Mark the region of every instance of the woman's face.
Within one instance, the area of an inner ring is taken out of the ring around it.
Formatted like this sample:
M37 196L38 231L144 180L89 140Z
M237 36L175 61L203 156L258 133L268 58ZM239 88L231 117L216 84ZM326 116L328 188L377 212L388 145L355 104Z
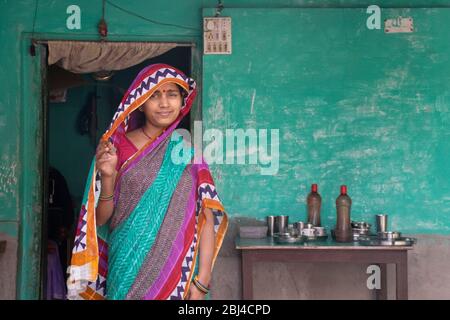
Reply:
M145 114L146 120L156 127L161 128L166 128L176 120L180 112L183 98L177 85L173 83L166 83L160 87L146 100L142 106L142 110Z

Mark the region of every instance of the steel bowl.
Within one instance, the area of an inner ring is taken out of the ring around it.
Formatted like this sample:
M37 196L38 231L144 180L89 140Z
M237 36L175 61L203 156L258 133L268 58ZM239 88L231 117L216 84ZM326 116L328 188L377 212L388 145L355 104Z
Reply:
M274 236L279 237L289 237L292 235L288 232L282 232L280 233L275 233Z
M377 234L379 239L386 240L393 240L397 239L401 237L401 232L391 231L386 231L382 232L378 232Z
M297 236L301 234L301 230L300 232L297 228L291 227L289 227L287 231L287 233L291 236Z
M372 224L365 222L361 221L357 222L359 221L352 221L351 224L352 228L363 229L370 229L371 225Z
M278 243L300 243L304 241L304 237L299 235L295 236L293 236L288 233L277 233L275 234L274 235L274 240Z
M303 228L309 229L313 229L315 226L314 225L310 223L305 223L307 224L304 224Z
M303 228L301 232L301 235L308 237L315 237L316 235L316 229L314 228Z

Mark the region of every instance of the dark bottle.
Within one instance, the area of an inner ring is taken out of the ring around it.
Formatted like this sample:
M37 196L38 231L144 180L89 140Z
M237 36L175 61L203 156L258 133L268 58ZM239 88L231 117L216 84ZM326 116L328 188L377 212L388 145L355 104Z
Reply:
M336 228L335 230L336 242L352 242L352 232L350 216L351 204L352 203L351 199L347 194L347 188L344 184L341 187L341 193L336 200L337 218Z
M321 198L320 194L318 193L318 189L317 184L312 184L311 188L311 192L308 194L307 199L307 205L308 223L312 224L315 226L321 226L320 216L321 204L322 199Z

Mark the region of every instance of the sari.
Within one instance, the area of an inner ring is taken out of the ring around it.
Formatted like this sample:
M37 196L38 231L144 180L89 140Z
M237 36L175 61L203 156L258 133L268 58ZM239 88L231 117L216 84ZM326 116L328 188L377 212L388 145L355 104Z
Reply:
M179 144L183 144L184 157L191 160L194 153L193 147L186 146L182 136L175 130L182 118L188 114L196 95L196 83L174 67L163 64L155 64L147 67L139 73L124 96L108 129L102 137L102 141L112 141L114 145L126 132L139 128L138 117L140 112L133 112L141 105L162 85L168 82L175 83L186 91L180 115L158 138L149 142L120 165L116 179L114 193L114 212L107 225L96 227L95 210L101 190L100 174L95 168L95 156L88 176L76 232L71 261L68 271L68 299L167 299L176 300L185 299L198 267L200 238L206 220L203 209L208 208L213 212L215 245L212 262L213 267L228 227L228 219L217 193L212 176L204 160L173 162L173 154L180 151Z

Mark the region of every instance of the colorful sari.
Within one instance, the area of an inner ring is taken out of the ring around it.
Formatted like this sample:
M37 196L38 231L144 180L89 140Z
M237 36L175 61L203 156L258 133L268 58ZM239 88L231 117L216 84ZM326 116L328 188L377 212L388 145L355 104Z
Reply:
M200 238L205 221L204 208L212 209L214 220L215 246L213 257L213 266L222 243L228 224L227 216L216 191L212 177L207 165L203 160L175 163L172 156L184 139L175 130L182 118L189 112L196 94L196 83L178 70L168 65L156 64L142 70L129 88L121 102L109 128L101 139L115 142L119 136L138 127L138 112L133 112L141 105L162 85L168 82L175 83L187 91L179 117L166 130L160 137L144 146L120 166L116 180L114 200L115 208L108 225L96 227L95 209L101 189L100 175L95 168L95 157L91 166L78 223L67 284L69 299L184 299L189 291L190 282L195 275L198 262ZM190 160L193 156L194 150L189 146L182 149Z

